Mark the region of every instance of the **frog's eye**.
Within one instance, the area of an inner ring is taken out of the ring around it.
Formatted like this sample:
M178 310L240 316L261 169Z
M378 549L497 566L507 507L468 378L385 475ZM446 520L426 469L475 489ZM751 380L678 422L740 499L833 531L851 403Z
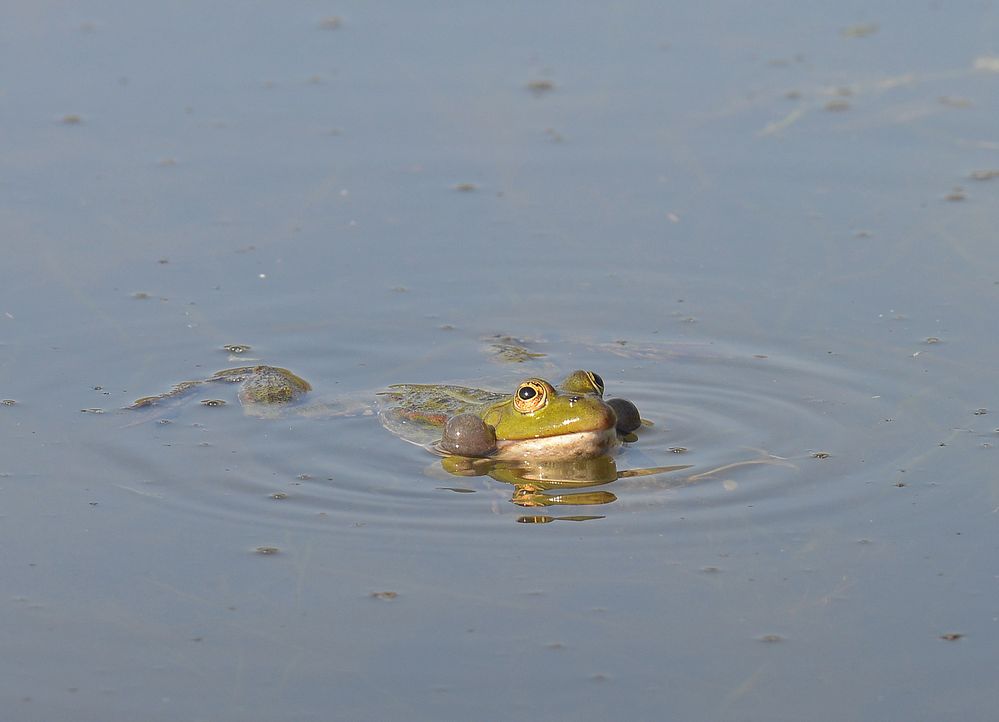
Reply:
M605 385L603 379L597 374L593 372L587 371L587 375L589 379L598 392L598 395L602 396L605 389Z
M531 379L524 382L518 387L513 400L514 408L521 413L530 413L538 410L542 408L547 404L549 393L549 386L545 382Z

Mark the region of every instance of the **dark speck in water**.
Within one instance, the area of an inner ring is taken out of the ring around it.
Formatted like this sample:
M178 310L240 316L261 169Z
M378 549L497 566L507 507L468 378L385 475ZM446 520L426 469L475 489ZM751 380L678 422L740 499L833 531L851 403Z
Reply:
M530 81L527 85L527 89L536 96L540 96L554 90L555 88L553 81L544 79Z
M370 597L383 600L393 600L398 597L398 593L394 591L378 591L370 593Z
M202 405L210 407L220 407L226 405L226 401L219 399L206 399L199 401Z
M280 549L276 547L270 546L259 546L253 551L256 553L262 555L274 555L280 553Z
M847 38L863 38L875 34L880 29L877 23L868 23L866 24L858 24L844 28L841 32L842 37Z
M812 452L812 457L818 459L825 459L830 458L831 454L827 452L822 451Z
M958 633L953 632L940 635L940 639L947 641L955 641L959 640L965 636L963 633Z
M759 637L759 641L767 643L778 643L784 641L784 639L781 635L775 634L766 634Z

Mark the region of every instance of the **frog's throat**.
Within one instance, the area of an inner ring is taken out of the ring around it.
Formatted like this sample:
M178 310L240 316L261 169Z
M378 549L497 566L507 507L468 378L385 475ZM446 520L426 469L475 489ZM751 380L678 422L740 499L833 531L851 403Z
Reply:
M604 430L577 432L532 439L497 440L497 451L490 457L496 459L529 459L566 460L594 458L606 454L619 443L619 438L614 428Z

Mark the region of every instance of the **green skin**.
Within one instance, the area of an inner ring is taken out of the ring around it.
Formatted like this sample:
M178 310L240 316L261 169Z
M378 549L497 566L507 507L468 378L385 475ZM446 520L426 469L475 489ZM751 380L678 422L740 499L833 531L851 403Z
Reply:
M564 391L564 383L559 391L543 380L535 379L535 383L540 383L547 393L547 400L541 408L528 412L517 410L515 402L515 394L482 410L478 414L485 423L494 427L498 441L507 440L533 439L582 432L601 432L615 427L616 418L610 407L596 393L577 393Z
M389 400L388 408L382 411L382 419L387 428L414 443L430 444L444 433L444 451L469 456L488 456L499 459L589 459L608 453L620 440L616 429L617 419L614 408L602 399L604 387L602 379L594 373L580 370L570 374L556 387L541 379L531 378L521 383L513 394L503 394L458 386L405 384L392 386L383 396ZM178 384L165 393L136 400L130 408L151 406L183 396L203 386L219 382L240 384L239 399L247 413L262 416L298 400L311 388L307 382L286 369L261 365L222 370L205 379ZM446 450L449 431L444 427L453 416L473 414L482 421L471 425L472 432L484 432L484 437Z
M263 415L267 407L277 407L296 401L311 389L310 384L287 369L263 365L225 369L217 372L208 378L194 381L186 381L176 385L170 390L159 395L140 398L126 408L135 409L157 405L170 400L184 396L205 385L219 382L240 384L238 395L239 400L248 413Z
M488 456L499 459L589 459L605 454L620 442L616 429L616 416L612 407L602 399L603 383L598 375L585 371L574 371L556 387L541 379L534 378L523 381L511 395L458 386L405 384L393 386L383 396L391 403L382 413L382 419L387 428L413 443L432 445L440 452L465 456ZM449 419L463 417L470 442L456 441ZM442 428L444 437L439 444L432 444L433 440L441 438ZM476 417L482 422L479 430L474 426Z

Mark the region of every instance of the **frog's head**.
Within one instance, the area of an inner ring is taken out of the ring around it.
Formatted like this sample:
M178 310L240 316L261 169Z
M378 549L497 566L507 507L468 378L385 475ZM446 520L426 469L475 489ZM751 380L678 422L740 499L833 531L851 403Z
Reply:
M605 453L617 443L615 411L596 394L597 386L602 392L602 383L595 383L600 378L575 377L588 372L576 372L557 389L544 379L530 378L520 383L512 396L489 407L481 415L484 422L494 427L497 441L497 458L539 458L556 459L591 458Z

